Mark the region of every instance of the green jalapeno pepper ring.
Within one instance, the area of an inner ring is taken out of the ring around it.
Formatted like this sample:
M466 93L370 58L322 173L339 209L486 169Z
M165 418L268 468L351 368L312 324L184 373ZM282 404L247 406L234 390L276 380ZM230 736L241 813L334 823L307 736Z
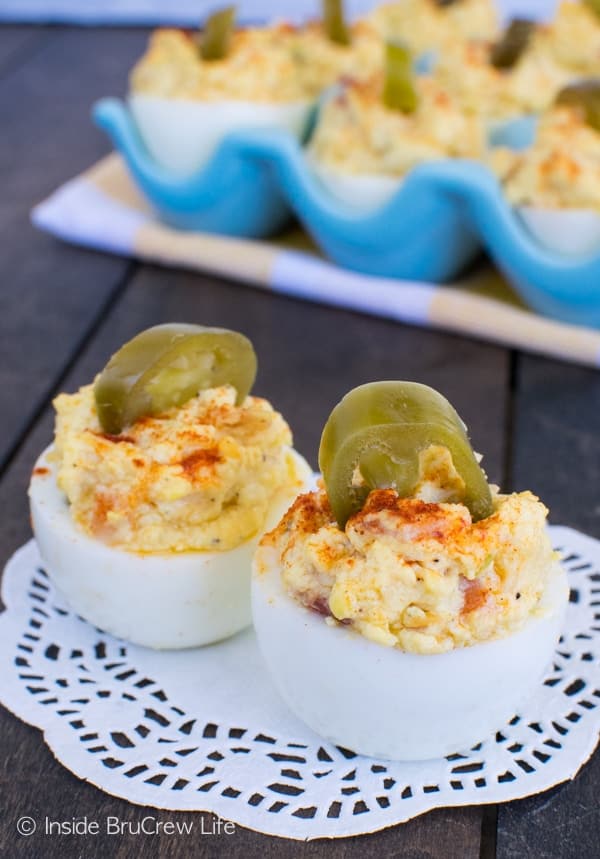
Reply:
M531 20L515 18L511 20L502 37L493 47L490 56L490 64L498 69L508 69L513 67L518 61L526 49L535 29L535 25Z
M200 55L204 61L211 61L223 59L227 56L236 15L236 6L228 6L210 15L206 21L202 32L199 37Z
M251 388L256 375L257 361L252 345L248 339L240 333L223 329L184 324L164 324L145 330L124 345L110 360L95 382L94 393L99 420L104 432L116 434L142 416L159 414L173 407L182 405L203 389L229 384L236 388L238 404L244 400Z
M578 108L582 111L585 123L597 131L600 131L600 78L591 78L573 82L562 89L558 94L555 100L555 104L561 106L572 106Z
M597 16L600 17L600 0L583 0L583 4L591 11Z
M351 38L350 31L345 21L343 6L342 0L323 0L323 25L328 37L331 41L341 45L347 46L351 44Z
M491 494L485 475L472 450L464 425L453 408L441 394L425 385L409 382L384 381L363 385L349 392L333 410L324 428L319 451L319 462L331 506L340 528L344 528L349 517L361 509L370 491L376 488L394 488L401 497L411 496L419 480L419 453L431 445L442 445L449 450L455 467L465 484L463 503L468 507L475 522L493 513Z
M383 93L383 102L385 106L393 110L397 110L407 114L414 113L418 106L418 97L413 81L411 52L405 44L396 42L387 42L385 49L385 77Z

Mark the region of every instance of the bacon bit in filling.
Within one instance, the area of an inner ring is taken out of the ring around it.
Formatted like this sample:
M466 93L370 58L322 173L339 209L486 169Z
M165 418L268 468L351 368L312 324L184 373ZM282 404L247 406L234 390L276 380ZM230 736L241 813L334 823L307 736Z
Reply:
M349 519L348 527L360 534L382 535L391 534L403 540L413 541L423 539L450 540L458 533L466 530L471 524L467 509L462 507L463 515L449 515L447 511L441 504L425 502L414 498L399 498L394 489L380 489L370 493L362 510Z
M114 443L125 443L136 444L136 440L132 437L127 435L117 435L109 433L101 432L94 432L94 435L107 441Z
M460 586L464 596L464 602L461 614L466 614L475 610L481 607L485 604L489 591L476 580L469 580L461 576L460 579Z
M306 607L310 610L316 612L316 613L325 617L331 617L331 611L328 603L325 598L317 598L311 602L305 603Z
M391 489L372 490L361 511L350 518L343 531L335 522L323 487L297 499L278 527L262 540L274 548L279 561L284 588L298 603L326 618L327 624L350 624L359 634L377 643L416 653L438 653L509 635L521 628L535 610L556 558L544 528L547 510L530 492L496 497L494 513L473 525L468 509L460 503L430 503L418 497L401 498Z

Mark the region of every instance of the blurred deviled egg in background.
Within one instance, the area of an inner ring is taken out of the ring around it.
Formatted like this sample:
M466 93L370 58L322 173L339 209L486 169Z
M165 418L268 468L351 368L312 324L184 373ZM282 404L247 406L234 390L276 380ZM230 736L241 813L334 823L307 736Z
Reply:
M382 41L378 28L366 18L359 18L353 21L346 20L342 0L322 0L322 19L311 21L299 28L296 41L295 56L301 67L301 74L307 92L317 97L334 84L347 77L357 80L364 80L381 70L383 64Z
M246 128L266 127L283 128L299 139L303 137L310 119L313 101L307 90L302 71L302 62L296 58L297 31L291 25L280 23L262 27L234 28L234 7L228 7L213 15L200 33L171 29L158 29L152 35L146 52L131 72L129 103L133 116L146 147L159 165L184 175L193 173L208 161L220 142L229 132Z
M600 4L595 0L582 0L578 3L571 0L564 0L559 4L553 21L540 28L540 40L544 42L545 48L555 59L560 64L571 71L572 76L586 77L600 74Z
M468 39L493 39L496 35L499 27L496 6L491 0L426 0L398 0L375 6L369 18L385 40L402 40L417 55L429 52L437 54L444 51L449 46Z
M558 91L568 82L573 73L558 63L546 46L543 37L545 32L543 27L525 19L511 20L496 39L458 41L449 45L439 56L431 74L448 90L466 112L475 113L488 120L504 120L544 110L552 103Z
M534 144L519 153L504 149L491 154L491 163L502 181L505 194L532 235L546 248L567 255L586 255L600 253L600 79L580 81L568 86L558 95L555 105L539 117Z
M347 81L322 104L307 150L307 157L314 172L334 197L349 205L374 208L387 202L401 186L403 178L413 167L426 162L451 157L478 157L484 149L484 128L478 117L466 114L444 88L433 77L413 75L411 54L404 45L389 43L385 47L385 71L375 75L365 82Z

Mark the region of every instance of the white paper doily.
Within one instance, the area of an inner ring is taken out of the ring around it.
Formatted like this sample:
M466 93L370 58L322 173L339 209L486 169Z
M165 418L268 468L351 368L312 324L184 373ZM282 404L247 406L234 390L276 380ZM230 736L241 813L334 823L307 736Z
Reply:
M7 609L0 617L1 654L0 701L23 720L42 729L48 746L69 770L111 794L139 804L172 810L206 810L260 832L299 839L346 836L371 832L406 820L433 808L512 800L536 793L573 777L595 748L600 724L600 543L565 527L552 527L551 536L569 574L571 591L565 631L555 655L554 665L525 708L494 736L464 754L429 762L404 764L366 759L322 741L287 711L265 673L252 630L221 644L192 651L158 653L125 643L97 630L70 612L44 572L33 540L17 552L6 567L2 593Z

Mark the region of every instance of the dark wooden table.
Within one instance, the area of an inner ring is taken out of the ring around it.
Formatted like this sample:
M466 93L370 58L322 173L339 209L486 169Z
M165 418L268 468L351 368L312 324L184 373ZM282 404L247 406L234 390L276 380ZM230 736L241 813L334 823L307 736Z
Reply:
M600 373L526 355L456 337L299 302L196 274L158 268L66 246L32 229L27 216L33 204L107 151L107 142L89 121L90 104L100 96L125 92L128 69L145 44L146 32L6 27L0 30L0 183L1 349L0 524L2 562L30 536L26 490L32 462L52 436L51 398L60 389L72 390L91 379L114 349L140 329L167 320L187 320L241 329L252 338L261 361L256 391L268 397L287 417L295 431L296 446L314 465L320 429L332 405L354 384L380 378L417 379L438 388L452 401L469 425L476 448L485 452L488 474L506 489L532 488L552 509L552 520L600 536ZM84 815L99 821L113 814L125 821L139 821L149 811L116 799L77 779L55 761L39 733L0 708L1 778L1 857L182 856L357 856L524 859L589 859L600 855L600 755L596 754L573 782L534 798L505 805L438 810L403 825L364 838L304 844L261 836L238 827L235 835L220 838L162 837L18 836L14 825L21 815L59 820ZM183 814L155 812L160 820L184 818Z

